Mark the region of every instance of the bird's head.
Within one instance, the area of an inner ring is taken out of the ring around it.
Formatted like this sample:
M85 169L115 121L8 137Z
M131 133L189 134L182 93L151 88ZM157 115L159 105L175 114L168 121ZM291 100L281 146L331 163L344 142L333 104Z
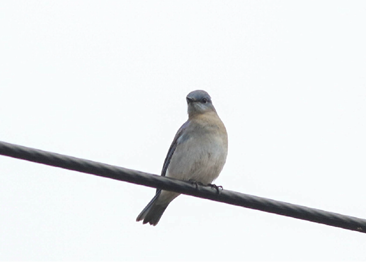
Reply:
M192 116L197 114L201 114L209 112L216 112L216 111L212 103L211 97L210 96L206 91L202 90L196 90L189 93L186 98L188 107L188 112L189 116Z

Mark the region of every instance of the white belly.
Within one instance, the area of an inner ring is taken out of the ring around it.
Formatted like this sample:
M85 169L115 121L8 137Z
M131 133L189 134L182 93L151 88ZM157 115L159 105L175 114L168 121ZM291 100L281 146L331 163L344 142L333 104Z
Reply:
M217 178L225 163L227 154L227 145L222 137L216 137L212 140L211 136L204 136L192 137L183 143L178 145L173 155L166 174L167 176L183 180L191 180L205 184L213 183L211 182ZM207 139L211 138L211 140Z

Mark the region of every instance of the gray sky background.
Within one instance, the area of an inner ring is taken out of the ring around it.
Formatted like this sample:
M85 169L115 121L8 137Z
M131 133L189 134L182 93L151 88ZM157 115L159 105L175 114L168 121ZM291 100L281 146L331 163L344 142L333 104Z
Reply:
M366 163L366 3L361 1L9 1L0 1L0 140L158 174L175 133L187 117L185 97L192 90L203 89L209 92L229 134L229 153L227 163L216 183L227 189L359 217L366 218L365 191ZM135 222L136 216L154 195L154 189L0 156L0 260L146 260L173 261L200 260L212 261L251 260L287 261L324 260L332 261L366 260L366 236L359 233L181 195L168 208L156 228Z

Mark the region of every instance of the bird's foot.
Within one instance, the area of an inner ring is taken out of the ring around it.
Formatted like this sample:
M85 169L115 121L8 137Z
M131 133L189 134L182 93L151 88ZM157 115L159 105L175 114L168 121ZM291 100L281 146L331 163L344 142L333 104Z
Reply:
M217 194L220 194L220 190L223 190L223 187L222 186L218 186L214 184L208 184L208 186L212 187L210 188L215 188L217 192Z
M196 189L198 189L198 185L203 186L203 183L196 181L192 179L188 180L188 182L192 183L194 186L195 184Z

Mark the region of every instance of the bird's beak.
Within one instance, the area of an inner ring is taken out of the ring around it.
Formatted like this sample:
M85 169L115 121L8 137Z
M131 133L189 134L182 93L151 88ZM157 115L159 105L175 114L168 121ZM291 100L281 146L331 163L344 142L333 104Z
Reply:
M187 99L187 103L189 104L196 101L194 98L189 97L185 98Z

